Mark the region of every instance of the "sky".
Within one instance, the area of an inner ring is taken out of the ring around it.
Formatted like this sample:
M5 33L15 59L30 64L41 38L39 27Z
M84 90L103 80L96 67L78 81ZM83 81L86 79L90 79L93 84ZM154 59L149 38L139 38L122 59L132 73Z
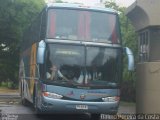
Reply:
M74 2L78 2L79 3L80 2L85 4L86 5L94 6L95 4L99 3L100 0L63 0L61 1ZM127 7L132 4L132 3L136 1L137 0L114 0L118 5Z
M115 2L119 5L121 5L127 7L136 1L137 0L115 0Z

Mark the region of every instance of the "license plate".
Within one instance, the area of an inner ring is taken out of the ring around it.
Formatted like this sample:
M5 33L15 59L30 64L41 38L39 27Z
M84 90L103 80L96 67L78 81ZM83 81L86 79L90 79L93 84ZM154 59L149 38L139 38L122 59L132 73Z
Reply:
M76 105L76 109L87 110L88 108L88 106L86 105Z

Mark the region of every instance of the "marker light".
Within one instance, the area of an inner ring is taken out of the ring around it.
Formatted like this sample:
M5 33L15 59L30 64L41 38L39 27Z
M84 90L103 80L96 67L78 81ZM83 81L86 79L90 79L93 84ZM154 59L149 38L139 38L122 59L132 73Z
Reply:
M120 97L116 96L112 97L106 97L101 99L105 102L115 102L120 100Z
M57 93L44 92L43 91L43 96L55 99L60 99L64 96L60 95L56 94Z

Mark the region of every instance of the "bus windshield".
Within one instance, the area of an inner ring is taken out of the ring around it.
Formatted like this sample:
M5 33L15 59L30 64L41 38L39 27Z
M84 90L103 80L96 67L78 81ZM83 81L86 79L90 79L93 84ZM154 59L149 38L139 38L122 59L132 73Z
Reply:
M121 73L120 74L121 68L120 70L121 64L121 50L112 48L96 47L89 46L75 45L69 45L53 44L49 44L47 45L46 58L46 77L45 81L51 84L53 84L63 86L67 86L72 87L70 86L79 87L102 88L110 88L117 87L120 81Z
M79 10L73 9L49 9L48 14L47 34L47 38L51 38L63 40L78 40L89 41L107 43L120 43L120 34L118 22L118 18L116 14L111 13L107 12L103 12L90 10L83 10L77 9Z

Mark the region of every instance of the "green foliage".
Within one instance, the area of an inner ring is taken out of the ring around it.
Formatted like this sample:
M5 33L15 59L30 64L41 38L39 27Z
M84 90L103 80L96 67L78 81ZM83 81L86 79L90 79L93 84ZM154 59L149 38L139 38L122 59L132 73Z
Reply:
M30 24L38 14L40 12L44 5L44 1L42 0L0 0L0 82L8 80L11 81L16 84L18 83L18 74L19 54L20 42L22 39L23 32L25 28L29 26Z
M121 7L117 5L116 4L113 0L109 0L111 1L107 1L105 5L106 5L106 7L112 8L116 10L119 14L120 23L121 25L121 29L122 43L125 48L126 46L130 48L131 48L131 49L133 52L135 59L136 62L137 60L137 53L138 53L137 49L138 51L137 46L138 46L137 43L138 39L137 41L137 34L136 34L134 29L131 23L127 17L126 18L125 12L126 8L125 7ZM127 64L123 64L125 65L123 77L123 80L135 80L135 79L131 77L135 77L134 75L130 76L132 75L128 72L126 71L128 71L127 68ZM124 61L124 63L127 63L127 58L125 58Z
M124 101L132 102L136 102L136 94L135 83L134 85L132 81L125 81L122 83L121 90L121 100Z
M105 4L106 7L114 9L118 12L121 26L122 45L125 47L129 47L133 52L135 59L135 63L137 62L138 58L138 48L137 50L138 45L137 44L138 40L137 40L138 38L132 25L128 18L126 17L125 12L126 8L125 7L121 7L116 4L113 0L109 0L111 1L107 1ZM130 100L135 101L135 94L134 95L134 97L130 95L132 94L135 93L135 85L136 76L135 72L132 72L132 73L128 71L127 64L127 59L126 54L123 61L124 61L123 78L122 85L122 98L123 96L122 100L124 97L124 100ZM131 91L129 93L125 92L127 91ZM123 94L124 91L125 94Z
M13 89L18 89L18 84L14 84L13 81L5 81L7 82L2 82L0 85L0 87L3 87Z

